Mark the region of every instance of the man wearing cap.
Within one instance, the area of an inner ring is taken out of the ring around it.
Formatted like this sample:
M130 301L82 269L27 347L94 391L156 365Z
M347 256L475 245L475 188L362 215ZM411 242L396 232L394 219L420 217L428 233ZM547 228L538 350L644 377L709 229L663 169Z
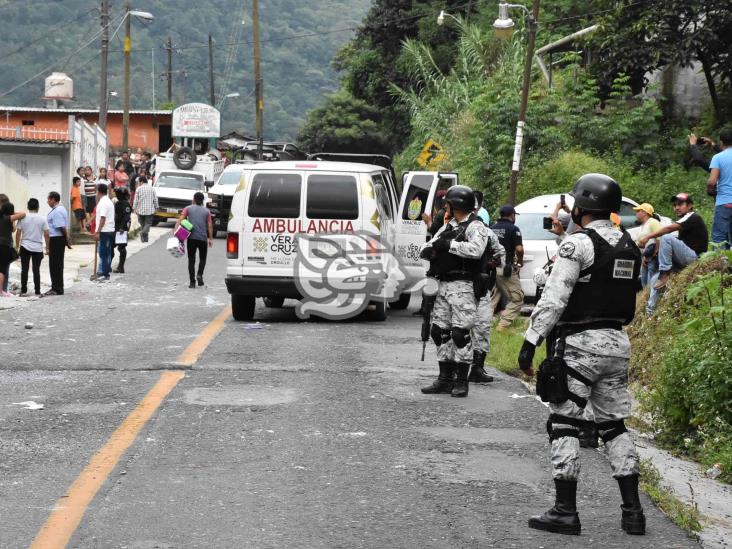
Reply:
M709 241L708 230L702 218L694 210L692 197L687 193L679 193L671 198L674 210L679 219L667 226L639 238L637 243L639 247L644 248L650 239L660 237L658 244L658 251L659 273L652 285L655 290L665 288L673 268L683 268L697 260L699 256L707 250ZM678 231L678 236L671 236L671 233Z
M519 276L519 272L523 265L524 249L522 243L522 236L520 230L515 224L517 213L512 205L504 205L500 210L500 219L490 227L497 236L506 253L505 265L502 272L498 274L496 281L497 288L492 297L491 302L494 310L498 305L502 294L506 296L508 300L506 307L496 328L497 331L506 331L520 314L524 298Z
M712 243L721 244L724 249L729 249L732 242L732 129L723 129L720 135L721 151L712 158L710 165L710 176L707 187L708 194L716 196L714 218L712 229Z
M644 203L632 209L636 212L636 217L641 226L636 238L636 242L642 237L658 230L662 227L661 223L655 216L655 211L652 205L648 203ZM658 250L654 239L649 241L642 249L643 257L643 263L641 271L641 284L644 289L652 277L654 277L658 270L658 263L657 256Z

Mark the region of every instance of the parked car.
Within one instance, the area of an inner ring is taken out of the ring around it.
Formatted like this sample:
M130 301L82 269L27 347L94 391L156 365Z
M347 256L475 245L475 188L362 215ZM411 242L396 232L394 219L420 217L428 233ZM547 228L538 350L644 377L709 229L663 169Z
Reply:
M198 192L206 193L206 185L205 176L202 172L178 170L164 170L157 173L154 184L158 200L158 208L153 219L153 224L177 218L185 207L192 203L194 194Z
M520 272L520 279L526 302L533 303L536 299L536 285L532 278L535 270L544 266L555 254L558 248L557 236L543 228L543 219L551 215L556 205L560 200L560 194L553 194L534 197L516 206L516 224L521 229L524 249L523 267ZM630 198L623 197L619 214L622 227L626 230L635 238L640 229L634 209L639 204ZM573 198L565 194L565 201L570 210L573 205ZM661 221L664 225L671 223L670 219L662 217Z

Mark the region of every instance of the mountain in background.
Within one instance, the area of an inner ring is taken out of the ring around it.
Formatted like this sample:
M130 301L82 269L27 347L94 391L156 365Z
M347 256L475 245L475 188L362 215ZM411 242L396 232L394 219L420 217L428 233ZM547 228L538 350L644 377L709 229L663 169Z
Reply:
M222 110L223 131L235 129L250 134L254 132L254 91L251 0L135 0L131 8L152 13L156 19L148 23L136 19L132 21L131 109L159 108L167 102L167 39L171 36L173 47L173 69L172 102L176 105L191 102L209 102L208 35L213 36L216 102L218 107L226 94L238 92L240 97L225 99ZM262 70L264 85L264 126L266 139L293 139L305 119L307 111L321 104L325 96L338 88L337 76L329 63L337 49L350 39L369 6L371 0L261 0L260 5L260 27ZM3 39L0 48L0 105L44 107L42 99L44 78L53 71L66 72L74 81L75 107L96 109L99 103L100 37L100 2L96 0L47 0L30 4L21 0L0 0ZM110 43L108 89L119 93L110 99L109 109L122 109L124 25L120 25L124 8L123 0L110 0L111 16L110 34L119 29ZM11 93L6 93L38 73L42 74ZM90 43L77 54L73 53L86 43Z

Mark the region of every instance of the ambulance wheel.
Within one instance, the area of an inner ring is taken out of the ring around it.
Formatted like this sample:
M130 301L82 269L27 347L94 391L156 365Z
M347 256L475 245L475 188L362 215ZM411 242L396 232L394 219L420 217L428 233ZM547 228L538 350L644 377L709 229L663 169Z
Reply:
M403 310L407 308L410 302L411 298L411 293L404 293L400 295L398 300L389 303L389 308L396 310Z
M235 320L240 321L252 320L254 316L255 306L255 297L251 296L231 294L232 315Z
M275 297L267 297L263 298L264 303L266 307L271 308L281 308L284 303L284 297L279 297L273 296Z
M382 321L386 320L387 316L386 307L387 309L387 303L384 301L375 301L370 304L370 306L366 311L366 318L371 321ZM373 306L373 309L370 307Z

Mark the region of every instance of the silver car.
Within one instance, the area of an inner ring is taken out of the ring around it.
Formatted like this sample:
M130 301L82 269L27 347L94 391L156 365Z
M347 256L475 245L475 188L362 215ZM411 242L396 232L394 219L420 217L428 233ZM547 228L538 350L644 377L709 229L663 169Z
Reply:
M536 298L536 284L533 279L534 272L538 268L542 268L554 255L558 248L557 236L543 228L543 219L551 215L560 199L560 194L539 195L516 206L516 224L521 230L524 249L523 267L520 272L521 285L527 302L534 302ZM623 197L619 214L622 225L631 235L635 239L640 227L633 209L639 204L631 199ZM564 201L571 210L573 204L573 198L567 194ZM664 226L672 221L667 218L661 217L661 222Z

